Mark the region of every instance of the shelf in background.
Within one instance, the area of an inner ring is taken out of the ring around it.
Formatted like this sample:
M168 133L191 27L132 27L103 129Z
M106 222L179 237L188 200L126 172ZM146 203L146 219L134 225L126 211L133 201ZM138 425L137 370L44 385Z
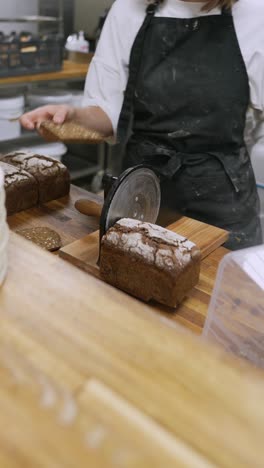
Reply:
M13 77L0 78L0 87L8 87L17 86L17 84L21 84L26 85L32 84L40 82L55 81L64 81L85 80L89 65L89 63L78 63L67 60L65 60L63 64L63 68L59 71L28 75L24 75ZM93 54L89 54L90 61Z
M12 23L31 22L37 22L35 23L44 22L56 22L56 23L61 21L61 18L57 17L43 16L37 15L33 15L35 16L23 16L16 18L17 17L11 18L0 18L0 23L7 22L7 23L11 22Z
M34 131L30 132L29 131L25 132L23 131L21 135L17 138L12 138L14 139L8 140L0 141L0 153L6 153L12 151L16 151L23 146L38 144L38 143L43 142L43 140L38 133Z

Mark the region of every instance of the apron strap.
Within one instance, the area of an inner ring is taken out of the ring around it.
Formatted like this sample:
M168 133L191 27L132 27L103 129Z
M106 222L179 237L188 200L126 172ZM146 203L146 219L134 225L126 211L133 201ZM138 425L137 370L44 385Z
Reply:
M127 143L132 133L133 123L133 104L135 89L136 89L138 73L140 68L143 46L145 39L147 30L156 11L160 3L160 0L156 0L150 3L146 9L146 15L143 23L137 35L131 50L130 59L129 75L122 108L118 124L117 142L121 144L121 153L123 153Z
M147 6L145 19L137 35L131 50L130 59L130 64L128 81L125 93L122 107L118 124L117 141L121 145L120 150L121 154L123 155L127 143L132 133L133 127L133 116L134 118L133 105L134 95L137 84L137 79L140 68L143 46L145 39L147 30L162 0L154 0ZM232 8L222 7L222 16L232 16Z
M230 7L222 7L222 15L225 16L232 16L232 8Z

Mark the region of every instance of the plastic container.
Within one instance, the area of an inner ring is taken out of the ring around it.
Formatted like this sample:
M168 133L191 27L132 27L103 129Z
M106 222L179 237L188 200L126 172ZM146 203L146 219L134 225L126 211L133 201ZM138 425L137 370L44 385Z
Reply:
M260 200L260 217L262 228L263 236L264 234L264 138L262 138L252 147L251 154L251 160L256 179L257 188Z
M71 105L73 96L72 97L72 93L66 90L58 89L54 89L40 88L32 92L27 95L27 104L30 109L34 109L41 106L52 104L67 104Z
M24 113L25 100L23 94L18 96L13 96L2 98L0 96L0 141L9 140L20 137L21 133L21 126L19 120L12 120L18 118Z
M65 46L66 50L70 51L74 51L77 50L76 44L78 40L78 37L76 33L71 35L67 38L67 40Z
M0 268L0 287L1 287L6 277L8 268L8 256L6 250L3 255L2 262Z
M19 35L15 33L8 36L4 35L5 34L0 35L0 77L15 76L61 70L63 61L64 40L63 36L59 34L51 34L40 36L33 36L29 33Z
M0 288L3 283L5 279L7 274L8 264L8 255L7 251L8 245L9 232L7 228L6 229L6 234L5 243L3 243L0 247Z
M90 50L89 43L90 42L85 39L84 31L80 31L78 34L74 34L69 36L66 42L65 46L66 50L70 51L74 51L86 54L88 54L89 50Z
M239 357L244 358L259 367L264 368L264 245L245 249L227 254L220 263L214 288L203 333L203 337L208 340L212 341L223 347L227 351Z
M4 183L4 175L2 170L0 168L0 286L1 286L6 276L8 264L7 251L9 235L9 231L6 220L5 198Z
M5 200L5 193L3 189L0 189L0 208L1 206L0 213L0 226L3 226L6 220ZM1 229L0 231L0 244L1 242Z
M77 45L77 50L78 52L87 53L89 52L89 42L85 39L84 32L85 31L80 31L79 34Z

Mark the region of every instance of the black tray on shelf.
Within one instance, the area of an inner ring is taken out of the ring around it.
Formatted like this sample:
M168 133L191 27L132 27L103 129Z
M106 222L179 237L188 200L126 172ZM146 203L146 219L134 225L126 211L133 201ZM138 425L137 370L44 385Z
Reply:
M61 70L63 62L64 46L64 38L57 34L48 36L42 38L34 37L30 40L26 42L22 42L19 40L14 40L11 42L6 41L4 37L0 39L0 78L49 72Z

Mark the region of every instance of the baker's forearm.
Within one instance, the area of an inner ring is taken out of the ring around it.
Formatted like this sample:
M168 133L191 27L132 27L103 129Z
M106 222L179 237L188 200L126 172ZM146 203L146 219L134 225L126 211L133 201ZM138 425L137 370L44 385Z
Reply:
M53 120L53 122L60 125L66 121L70 121L78 123L88 129L96 131L107 137L111 137L113 133L112 123L105 112L99 107L93 106L82 108L76 108L66 105L47 105L34 110L23 115L20 120L21 124L28 130L32 130L35 128L39 128L42 122L46 120Z
M73 112L71 117L71 121L72 120L86 128L96 131L107 137L112 136L113 132L112 124L109 118L105 112L99 107L93 107L89 106L84 108L73 108Z

